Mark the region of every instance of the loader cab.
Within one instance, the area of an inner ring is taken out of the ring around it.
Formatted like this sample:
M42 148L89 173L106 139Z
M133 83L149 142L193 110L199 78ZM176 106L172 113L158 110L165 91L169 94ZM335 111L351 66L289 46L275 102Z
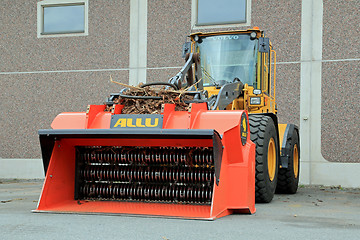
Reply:
M225 34L223 35L218 35L202 37L195 44L195 51L200 53L201 58L200 59L204 87L209 86L220 86L226 83L230 83L238 79L242 82L252 86L256 84L256 69L258 46L258 39L251 39L250 35L246 34Z
M269 112L276 113L275 94L275 81L276 53L272 48L268 39L264 37L264 33L255 27L254 29L220 32L214 33L195 33L190 35L192 41L191 52L200 54L200 64L202 76L203 86L209 93L209 95L216 95L221 87L225 84L237 81L241 81L244 85L242 100L235 109L245 109L255 113L262 113Z

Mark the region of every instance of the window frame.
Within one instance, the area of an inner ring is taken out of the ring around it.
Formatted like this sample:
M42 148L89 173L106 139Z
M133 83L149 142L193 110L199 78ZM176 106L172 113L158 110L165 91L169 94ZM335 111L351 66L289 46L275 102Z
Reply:
M37 3L37 37L40 38L63 37L86 36L88 35L88 0L45 0ZM44 23L44 7L67 6L72 6L75 5L84 5L84 32L71 33L71 32L65 33L67 32L61 33L43 33Z
M198 0L192 0L192 8L191 25L191 29L195 30L198 29L202 29L219 28L238 27L247 26L251 26L251 0L245 0L246 2L246 7L245 12L246 18L245 16L246 21L245 22L237 23L229 23L217 24L199 25L197 24L198 10Z

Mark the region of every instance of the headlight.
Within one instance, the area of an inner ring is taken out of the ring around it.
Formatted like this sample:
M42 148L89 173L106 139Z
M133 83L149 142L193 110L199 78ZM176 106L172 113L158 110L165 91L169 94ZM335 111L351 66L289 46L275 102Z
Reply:
M262 93L263 92L259 89L254 89L253 92L253 94L258 95Z
M250 37L251 41L252 40L256 39L257 35L257 33L255 32L251 32Z
M194 36L194 41L200 43L202 43L202 39L197 35Z
M250 105L260 105L261 103L261 98L259 97L251 97L250 100Z

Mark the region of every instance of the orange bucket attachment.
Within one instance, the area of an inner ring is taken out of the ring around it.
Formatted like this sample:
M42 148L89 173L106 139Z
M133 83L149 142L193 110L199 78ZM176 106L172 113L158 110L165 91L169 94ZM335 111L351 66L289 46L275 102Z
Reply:
M86 122L88 113L62 114L52 124L56 126L68 117L77 120L78 129L66 129L68 122L59 129L39 130L40 140L46 177L36 212L87 213L145 215L200 219L213 219L236 212L255 213L255 145L249 140L247 114L243 111L207 111L203 104L194 104L191 112L175 111L168 105L169 110L158 116L161 120L158 128L154 127L156 115L129 115L105 113L101 111L91 121L104 126L108 123L108 129L94 129Z

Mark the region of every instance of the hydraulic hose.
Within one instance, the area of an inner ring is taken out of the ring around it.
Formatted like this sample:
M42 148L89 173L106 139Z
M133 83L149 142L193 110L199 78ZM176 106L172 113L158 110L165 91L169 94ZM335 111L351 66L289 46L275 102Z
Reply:
M169 86L176 90L179 90L179 88L174 84L166 82L155 82L151 83L147 83L140 86L141 87L152 86L164 85Z

